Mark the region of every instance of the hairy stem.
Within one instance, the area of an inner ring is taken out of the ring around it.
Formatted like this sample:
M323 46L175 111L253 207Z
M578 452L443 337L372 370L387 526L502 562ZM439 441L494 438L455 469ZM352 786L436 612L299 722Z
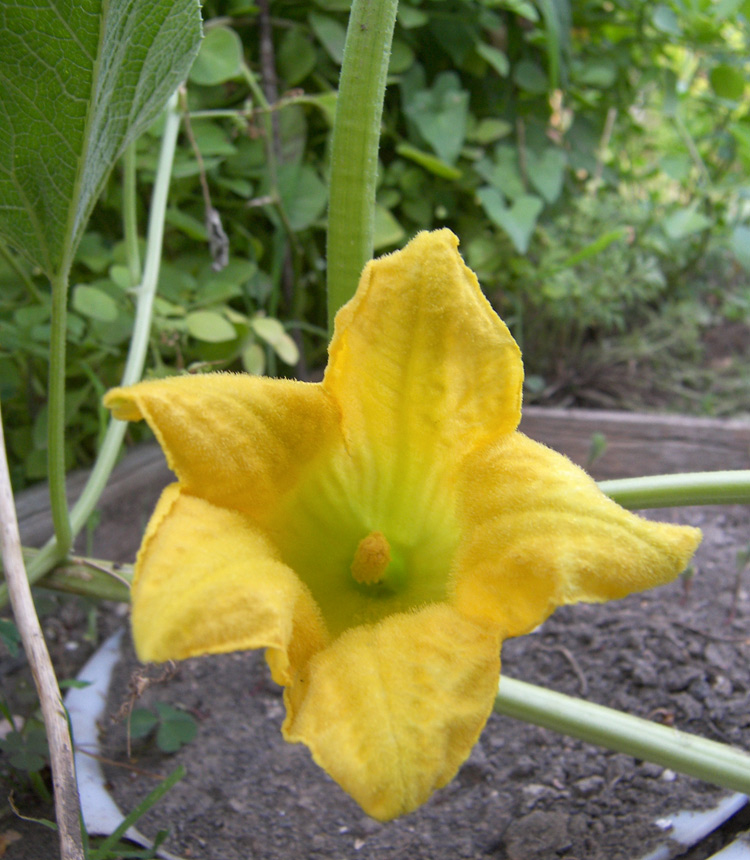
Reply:
M621 505L629 509L653 508L679 506L725 504L750 504L750 470L729 471L686 473L601 481L598 485L601 490Z
M65 446L65 394L66 372L66 343L68 272L67 265L52 281L52 301L49 368L48 377L48 405L47 458L51 513L54 529L55 551L54 560L61 558L67 553L72 543L72 533L68 510L66 491Z
M333 131L327 244L328 300L329 333L333 331L333 321L337 310L354 295L362 270L373 254L375 201L380 133L385 87L398 2L394 0L353 0L345 45Z
M608 708L503 676L500 683L494 709L499 713L645 760L726 788L745 793L750 792L750 755L741 750Z

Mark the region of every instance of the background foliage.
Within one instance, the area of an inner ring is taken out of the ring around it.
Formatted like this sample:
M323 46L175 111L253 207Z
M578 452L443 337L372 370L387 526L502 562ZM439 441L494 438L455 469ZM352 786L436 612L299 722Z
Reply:
M746 326L750 316L750 130L748 78L750 0L688 0L655 4L640 0L401 0L383 122L376 239L378 254L399 246L418 230L447 225L461 237L463 254L524 347L530 394L549 396L570 386L596 347L651 331L654 308L674 333L722 319ZM313 378L325 362L325 224L328 147L348 8L347 0L284 1L209 0L204 4L205 36L184 96L191 115L176 156L150 361L152 375L221 368ZM92 456L105 425L98 400L119 379L133 319L134 284L123 248L121 170L109 178L78 250L71 279L67 410L69 466L82 465ZM0 385L17 488L45 476L46 402L50 307L48 284L13 248L2 246L0 258ZM137 141L138 217L143 236L158 151L159 120ZM219 216L228 240L229 262L222 268L221 232L206 225L207 200ZM712 406L695 379L699 396L675 403L710 411ZM644 340L628 345L632 356L644 347Z

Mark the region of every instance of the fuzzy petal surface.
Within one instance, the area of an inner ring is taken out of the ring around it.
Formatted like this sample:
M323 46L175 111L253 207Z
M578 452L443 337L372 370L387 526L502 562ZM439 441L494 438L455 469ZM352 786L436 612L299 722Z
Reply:
M143 661L162 661L206 654L260 648L271 649L270 658L278 683L289 683L295 667L302 667L310 655L326 645L325 629L314 601L292 570L281 562L265 536L241 513L218 507L202 499L187 495L175 484L165 489L148 526L138 557L132 592L132 628L138 656Z
M547 618L557 606L579 602L601 602L667 583L680 575L700 542L701 532L695 528L652 522L625 510L603 494L587 474L562 455L516 432L469 456L463 468L460 516L464 524L464 536L458 554L455 593L456 608L468 616L499 625L503 638L527 633Z
M345 442L353 458L366 458L362 471L377 470L379 486L418 487L428 463L438 463L447 470L467 447L515 429L519 421L523 372L519 348L480 290L477 279L458 254L458 240L448 229L418 234L404 249L371 262L365 267L356 296L337 313L329 360L323 385L341 407Z
M146 419L165 453L169 467L174 471L185 492L204 498L218 505L241 510L261 520L299 477L309 463L340 436L339 417L335 406L320 385L284 380L260 378L244 374L216 373L142 382L131 387L112 389L103 400L116 418L132 421Z
M438 788L450 781L470 752L493 707L500 665L498 635L465 619L447 604L437 604L416 612L393 615L376 624L351 629L310 660L304 672L286 692L287 716L283 729L286 740L306 743L314 758L373 818L388 820L417 808Z

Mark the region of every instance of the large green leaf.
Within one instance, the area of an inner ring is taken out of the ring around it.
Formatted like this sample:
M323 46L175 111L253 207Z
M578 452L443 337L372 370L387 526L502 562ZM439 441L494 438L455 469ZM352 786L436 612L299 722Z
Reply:
M200 41L200 14L198 0L2 0L0 8L0 235L50 275L66 268L111 167L127 144L157 116L170 94L187 75Z
M539 155L531 149L526 152L528 176L532 185L548 203L555 203L562 191L567 159L564 151L556 147L548 147Z
M449 71L438 74L432 88L418 91L412 94L405 106L405 113L414 122L423 138L430 144L437 155L451 167L457 160L465 139L468 113L469 93L461 88L460 80L456 72Z
M510 238L519 253L524 254L527 250L539 216L543 208L543 201L538 197L531 195L523 195L517 198L510 207L506 204L502 195L496 188L487 186L479 189L477 193L480 201L486 213L495 224L503 229Z

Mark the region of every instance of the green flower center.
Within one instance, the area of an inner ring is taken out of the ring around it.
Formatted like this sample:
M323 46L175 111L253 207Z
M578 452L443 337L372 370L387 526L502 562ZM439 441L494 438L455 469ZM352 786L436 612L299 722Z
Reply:
M291 567L309 589L334 637L352 627L376 622L391 614L410 611L447 598L458 536L451 491L445 486L425 481L428 492L408 493L402 484L394 491L364 492L359 476L321 469L312 473L309 481L299 486L272 526L273 537L285 564Z

